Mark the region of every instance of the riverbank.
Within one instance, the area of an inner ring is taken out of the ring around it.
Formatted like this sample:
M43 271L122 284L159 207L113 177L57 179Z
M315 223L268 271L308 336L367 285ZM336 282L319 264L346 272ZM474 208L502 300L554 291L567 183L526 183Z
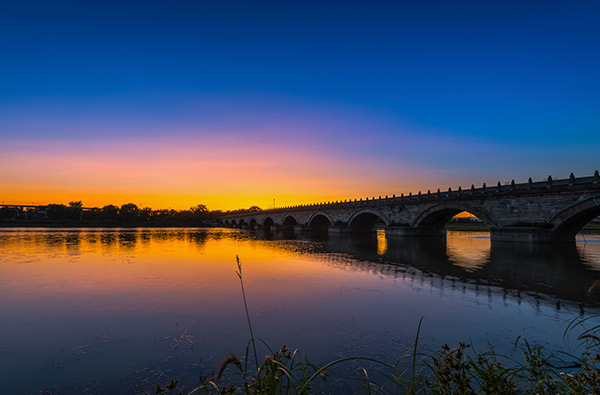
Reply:
M199 228L216 227L218 226L215 222L193 221L186 222L172 221L138 221L128 222L106 221L60 221L38 220L10 220L8 221L0 221L0 228L89 228L161 228L165 227L174 228Z
M250 395L258 395L291 393L295 394L351 392L355 394L392 393L472 394L481 393L523 394L596 393L600 391L599 343L596 337L598 326L583 332L582 336L593 340L581 339L584 351L581 356L558 356L543 346L532 345L525 339L517 339L515 345L521 352L522 359L496 353L491 343L488 350L478 351L471 344L459 342L456 346L442 345L439 350L428 354L418 353L420 324L414 341L414 346L402 359L392 363L368 357L353 357L341 358L322 365L314 364L298 350L285 347L264 356L262 366L258 362L258 355L253 356L248 349L241 359L232 354L221 363L215 376L201 378L201 383L188 395L242 393ZM163 385L156 384L156 393L172 393L180 388L179 379L172 379ZM340 376L336 369L339 365L351 365L356 373L351 377ZM581 321L573 320L567 328L580 325Z

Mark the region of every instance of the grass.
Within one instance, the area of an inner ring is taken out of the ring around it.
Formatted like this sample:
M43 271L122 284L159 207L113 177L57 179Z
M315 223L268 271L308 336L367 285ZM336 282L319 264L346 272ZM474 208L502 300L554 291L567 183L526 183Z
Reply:
M488 350L480 352L467 343L458 343L454 348L444 344L436 353L418 354L418 344L423 318L418 323L413 347L408 354L393 364L368 357L350 357L338 359L321 366L312 363L297 350L284 346L275 352L265 345L270 352L259 361L243 283L242 266L236 255L239 280L250 334L250 338L243 357L229 356L221 364L215 377L203 379L199 386L190 391L178 390L179 381L175 379L165 386L157 384L155 394L184 394L191 395L210 394L227 395L231 394L260 395L307 394L328 393L336 388L336 383L353 380L354 386L351 393L362 394L587 394L600 393L600 325L587 328L590 317L573 319L567 326L564 333L565 338L577 329L583 332L578 338L584 350L580 356L565 354L557 355L538 345L530 345L526 339L519 337L515 343L515 349L521 352L521 359L496 354L491 343ZM358 367L356 378L335 377L334 367L350 362L363 363L370 368L371 372L365 367ZM342 391L336 393L348 393L347 384ZM401 368L409 360L409 369Z
M583 227L582 232L588 234L600 234L600 223L589 223Z

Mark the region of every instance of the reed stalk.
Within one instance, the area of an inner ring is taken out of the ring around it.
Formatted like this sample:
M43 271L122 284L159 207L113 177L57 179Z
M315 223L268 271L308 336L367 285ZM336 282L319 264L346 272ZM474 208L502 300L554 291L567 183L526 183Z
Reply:
M238 269L236 273L240 279L241 289L245 310L246 315L250 333L250 339L253 349L254 356L257 372L257 380L260 387L261 378L259 370L260 366L258 362L258 357L256 349L255 340L250 317L245 292L242 273L242 266L238 255L236 255L236 260Z

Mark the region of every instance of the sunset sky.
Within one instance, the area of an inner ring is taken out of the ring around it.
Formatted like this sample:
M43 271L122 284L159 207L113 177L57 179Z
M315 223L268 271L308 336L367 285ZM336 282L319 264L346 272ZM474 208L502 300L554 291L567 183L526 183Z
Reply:
M263 208L304 203L453 188L532 178L588 176L600 167L600 1L526 1L302 2L172 1L23 1L0 2L0 201L12 204L83 202L85 207L132 202L146 207L183 209L201 203L212 209L232 209L257 205Z

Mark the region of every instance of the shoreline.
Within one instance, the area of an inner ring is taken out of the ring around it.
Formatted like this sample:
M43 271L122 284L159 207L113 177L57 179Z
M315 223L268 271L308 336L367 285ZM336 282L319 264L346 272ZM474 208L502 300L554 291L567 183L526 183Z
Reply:
M224 227L214 223L206 222L195 223L189 222L182 223L172 222L159 223L137 222L120 223L112 222L78 222L66 221L56 222L34 221L0 221L0 228L96 228L162 228L166 227L173 228L215 228ZM480 232L489 232L489 228L482 224L476 223L450 223L446 225L446 230L451 231ZM600 224L586 224L579 233L590 234L600 234Z

